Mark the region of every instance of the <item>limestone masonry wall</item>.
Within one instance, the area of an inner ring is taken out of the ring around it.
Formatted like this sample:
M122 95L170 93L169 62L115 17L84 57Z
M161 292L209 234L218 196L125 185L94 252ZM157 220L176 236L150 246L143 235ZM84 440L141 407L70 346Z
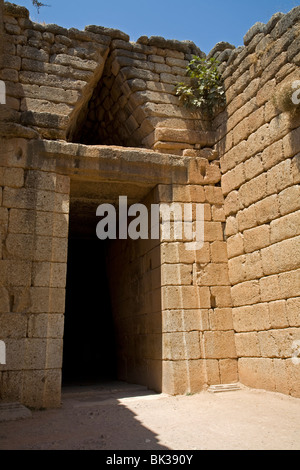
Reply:
M233 321L239 368L239 380L247 385L299 396L300 368L291 361L292 344L300 338L300 188L300 115L281 111L273 99L280 96L288 85L290 90L294 81L299 79L300 47L300 8L296 7L288 15L276 14L267 25L257 24L246 34L244 47L231 51L223 74L225 83L227 103L226 110L216 120L217 144L220 154L223 193L225 197L226 234L233 309Z
M1 398L20 402L32 407L60 406L60 390L64 323L68 225L70 181L68 177L57 174L54 164L31 158L30 169L27 159L26 141L21 138L13 141L1 142L0 197L1 244L0 261L0 337L5 340L7 355L7 366L1 366L0 379Z
M119 378L144 384L151 388L171 394L199 392L211 385L239 382L245 385L300 397L300 367L299 363L300 317L300 113L287 102L293 83L300 80L300 6L285 15L278 13L266 24L257 23L244 36L244 46L236 48L229 43L218 43L207 56L219 58L226 94L226 107L212 120L183 107L175 93L175 83L188 80L185 68L193 54L205 56L193 42L142 37L134 44L124 32L99 26L87 26L84 31L34 23L25 8L0 1L0 79L6 85L6 104L0 104L0 338L7 345L7 364L0 364L0 399L18 401L34 408L60 406L68 242L70 226L80 237L83 224L87 242L96 229L96 206L104 202L116 202L119 196L128 194L133 202L180 204L204 204L204 244L202 250L185 250L185 239L177 240L173 233L170 240L116 240L109 246L108 267L116 335Z

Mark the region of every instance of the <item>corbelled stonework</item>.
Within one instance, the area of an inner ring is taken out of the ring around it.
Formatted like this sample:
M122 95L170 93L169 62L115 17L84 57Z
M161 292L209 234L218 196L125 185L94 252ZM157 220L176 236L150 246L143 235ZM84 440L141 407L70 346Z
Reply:
M238 383L300 397L297 349L300 338L300 260L299 244L300 210L300 142L299 113L281 106L281 98L299 79L299 36L300 6L285 15L278 13L266 24L258 23L244 36L244 46L237 48L227 43L218 43L208 55L219 59L226 92L226 108L212 120L182 107L175 93L175 84L186 79L186 67L193 54L205 56L195 44L154 37L142 37L134 44L124 32L97 26L89 26L83 31L33 23L26 8L0 2L1 67L0 79L6 86L6 104L0 104L0 340L6 343L7 365L0 365L0 399L19 401L32 408L60 406L62 366L70 360L64 348L75 330L75 311L85 339L83 348L88 349L89 336L96 327L93 318L110 314L113 319L117 378L171 394L196 393L210 385ZM178 240L173 234L170 240L114 240L105 249L106 264L92 272L87 268L78 271L78 287L70 281L80 248L81 258L87 257L92 271L101 241L95 244L96 208L102 203L118 204L118 197L127 195L129 204L141 202L146 205L169 203L204 205L204 243L201 249L187 252L184 239ZM104 307L103 275L109 284L110 302ZM72 365L78 377L88 364L78 362ZM89 284L100 294L85 308L84 300L94 296ZM100 339L101 324L98 319L99 342L105 341L105 330ZM85 287L80 293L80 276Z

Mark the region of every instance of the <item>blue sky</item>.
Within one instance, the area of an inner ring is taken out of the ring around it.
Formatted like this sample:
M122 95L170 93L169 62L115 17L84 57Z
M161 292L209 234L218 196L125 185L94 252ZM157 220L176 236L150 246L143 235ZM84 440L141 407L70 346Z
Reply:
M141 35L152 36L162 36L168 39L192 40L207 54L218 41L227 41L236 46L243 45L243 37L250 27L258 21L267 22L273 14L279 11L286 13L299 4L298 0L191 0L79 0L41 0L51 6L42 8L38 15L30 0L14 0L17 4L25 6L30 10L32 20L40 22L53 23L69 28L83 29L87 25L94 24L119 29L127 33L132 41L136 41Z

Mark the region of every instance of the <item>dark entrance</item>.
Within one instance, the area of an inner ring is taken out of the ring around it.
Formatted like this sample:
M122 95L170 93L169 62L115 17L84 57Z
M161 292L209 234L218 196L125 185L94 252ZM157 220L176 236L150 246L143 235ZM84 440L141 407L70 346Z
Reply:
M96 237L90 238L72 237L72 231L69 238L65 320L63 362L63 385L81 383L92 383L116 379L116 355L113 320L111 310L109 289L106 271L106 258L107 242L99 241Z

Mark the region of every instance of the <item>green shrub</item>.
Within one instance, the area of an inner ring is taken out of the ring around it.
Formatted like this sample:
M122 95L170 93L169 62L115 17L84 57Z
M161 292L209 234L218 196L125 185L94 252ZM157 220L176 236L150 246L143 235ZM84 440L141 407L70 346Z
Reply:
M180 83L176 84L176 94L186 107L196 110L200 110L211 117L225 105L225 92L223 86L223 81L218 69L219 62L213 58L207 59L194 56L187 67L187 76L191 78L190 84Z

